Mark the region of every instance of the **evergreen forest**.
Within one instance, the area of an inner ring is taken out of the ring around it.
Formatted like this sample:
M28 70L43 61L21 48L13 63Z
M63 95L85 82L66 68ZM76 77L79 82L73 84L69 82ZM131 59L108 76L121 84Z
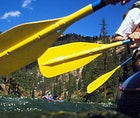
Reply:
M118 70L111 76L107 82L92 93L91 94L87 94L87 85L96 79L100 76L110 71L126 60L128 58L131 56L131 51L128 46L129 45L122 45L124 46L120 46L112 48L102 52L102 55L97 58L85 66L73 71L54 77L50 79L50 78L43 77L40 72L38 65L36 61L6 76L1 76L0 83L0 94L3 96L30 97L28 98L41 98L44 94L45 96L46 92L50 91L52 95L57 96L63 96L64 101L75 101L82 102L80 101L89 102L111 102L116 103L118 99L119 95L119 85L122 83L133 73L131 67L131 62L128 63L124 66ZM54 46L61 45L73 42L84 42L97 43L108 44L113 42L113 37L108 36L107 34L105 20L103 20L102 23L101 33L100 36L83 36L76 34L71 34L61 35L61 37L57 39L57 41L51 46L53 47Z

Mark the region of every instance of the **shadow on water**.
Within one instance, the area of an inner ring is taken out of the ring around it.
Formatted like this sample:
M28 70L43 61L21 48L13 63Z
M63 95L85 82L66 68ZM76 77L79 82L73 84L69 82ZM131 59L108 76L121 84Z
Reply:
M71 102L61 102L63 103L57 102L49 102L45 100L39 99L20 98L2 97L0 97L0 118L128 118L128 117L116 111L116 105L109 103L111 104L99 103L101 104L89 103Z

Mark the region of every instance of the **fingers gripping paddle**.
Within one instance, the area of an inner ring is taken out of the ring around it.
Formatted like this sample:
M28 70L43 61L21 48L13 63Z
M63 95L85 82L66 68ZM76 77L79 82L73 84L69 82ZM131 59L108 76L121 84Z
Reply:
M87 87L87 93L89 93L89 94L93 92L107 81L116 71L128 62L133 58L131 57L129 58L121 64L114 69L104 74L98 78L94 81L90 83Z
M113 47L128 43L130 42L129 38L128 40L121 41L109 44L102 44L92 43L80 42L76 42L59 46L53 47L48 49L38 60L40 70L43 75L44 76L49 78L68 72L74 70L83 66L87 64L101 55L102 51L106 50Z
M20 25L13 28L1 34L0 37L0 75L5 75L14 71L34 61L41 56L64 31L66 28L75 22L88 15L105 6L104 0L94 0L96 1L92 4L88 5L87 6L68 16L56 19L40 21L41 22L34 22Z

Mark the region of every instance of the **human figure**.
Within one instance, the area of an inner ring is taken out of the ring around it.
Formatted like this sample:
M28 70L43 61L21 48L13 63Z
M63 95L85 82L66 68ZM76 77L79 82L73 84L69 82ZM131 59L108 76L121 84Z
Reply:
M50 91L47 91L49 92L45 92L47 93L41 97L44 99L47 99L48 101L52 101L53 103L54 99Z
M124 40L128 38L131 38L133 42L134 43L129 47L134 48L136 47L136 44L134 42L137 42L135 41L139 40L140 35L140 31L139 33L137 29L136 31L137 26L138 26L140 22L139 18L140 20L140 7L139 9L140 4L140 0L137 1L137 2L133 4L132 8L125 14L125 17L122 23L119 28L115 33L115 40Z
M134 51L134 52L132 60L132 67L134 72L137 72L140 68L140 49L139 51L140 43L140 0L136 0L138 1L134 3L129 11L124 15L124 19L119 28L115 33L115 39L116 41L120 40L124 40L130 38L132 41L130 45L130 48L135 50Z
M60 96L58 99L59 102L64 102L63 96Z
M53 102L54 100L52 94L48 94L47 99L49 101Z

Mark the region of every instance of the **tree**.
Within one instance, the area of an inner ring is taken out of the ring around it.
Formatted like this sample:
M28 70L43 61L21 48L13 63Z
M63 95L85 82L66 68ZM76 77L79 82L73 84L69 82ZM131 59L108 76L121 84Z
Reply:
M109 42L109 38L107 36L107 32L106 27L107 25L104 18L102 19L101 30L101 34L100 34L102 41L104 44ZM103 70L107 71L108 67L107 69L108 65L107 67L107 61L108 51L105 51L102 56L103 56L103 66L104 66ZM106 92L107 94L106 89L106 84L104 84L104 95L106 98Z
M108 33L107 32L107 25L104 18L102 20L101 28L101 32L100 37L106 37Z

